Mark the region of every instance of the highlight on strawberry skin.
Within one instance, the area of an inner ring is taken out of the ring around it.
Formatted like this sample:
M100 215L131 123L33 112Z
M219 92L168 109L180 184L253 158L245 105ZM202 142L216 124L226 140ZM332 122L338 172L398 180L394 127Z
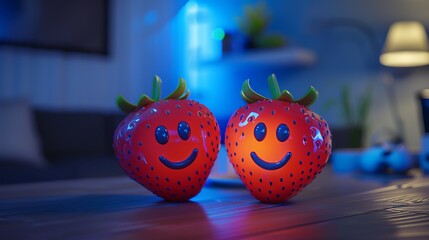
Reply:
M271 99L263 96L254 91L250 86L250 81L246 80L242 86L241 96L247 104L234 112L229 120L225 134L225 141L228 157L236 172L247 189L256 199L268 203L279 203L284 202L296 195L315 179L325 166L331 153L331 134L328 124L321 116L310 110L309 106L317 100L318 92L311 85L304 97L295 100L292 94L286 90L280 91L276 78L273 73L268 79L271 95Z
M187 99L189 95L185 81L180 78L177 88L165 98L161 99L161 78L154 76L152 96L142 95L137 104L130 103L121 96L117 98L118 107L128 115L118 126L114 134L113 147L120 165L127 175L156 195L168 201L185 201L197 195L203 187L215 162L220 146L220 133L219 126L215 117L207 107L195 101Z

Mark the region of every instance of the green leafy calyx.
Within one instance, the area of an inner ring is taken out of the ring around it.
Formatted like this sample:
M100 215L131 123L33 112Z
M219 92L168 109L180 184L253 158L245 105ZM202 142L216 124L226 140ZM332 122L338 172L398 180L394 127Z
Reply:
M119 95L117 98L116 102L120 110L126 113L130 113L140 108L144 107L161 100L175 99L181 100L186 99L189 95L189 90L187 90L185 81L183 78L179 78L179 83L175 90L169 95L165 99L161 99L161 86L162 80L157 76L155 76L153 81L152 92L152 98L144 94L140 97L137 105L133 104L126 100L123 96Z
M295 100L290 92L286 90L280 91L279 85L275 75L271 74L267 79L272 98L272 100L278 100L293 103L297 103L306 107L307 107L314 103L318 96L318 91L312 86L310 86L306 94L302 98ZM244 100L248 103L252 103L263 100L269 100L269 99L259 94L250 87L250 80L246 80L242 86L241 95Z

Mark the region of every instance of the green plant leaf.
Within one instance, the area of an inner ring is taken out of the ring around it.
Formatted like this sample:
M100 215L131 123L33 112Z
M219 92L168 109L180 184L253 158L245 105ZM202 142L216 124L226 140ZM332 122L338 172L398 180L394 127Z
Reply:
M344 116L345 119L348 125L354 125L354 119L351 102L350 95L350 91L348 87L349 86L344 86L344 87L341 92L341 100Z
M358 120L360 124L365 125L366 125L366 121L369 114L370 109L372 102L372 92L371 87L368 87L365 92L361 95L358 107Z
M239 17L238 21L238 26L241 31L250 38L254 38L263 34L269 22L269 16L268 12L264 3L258 3L260 4L249 5L245 5L243 11L243 15Z
M337 102L337 100L332 98L330 99L329 99L322 104L322 111L324 112L328 112Z

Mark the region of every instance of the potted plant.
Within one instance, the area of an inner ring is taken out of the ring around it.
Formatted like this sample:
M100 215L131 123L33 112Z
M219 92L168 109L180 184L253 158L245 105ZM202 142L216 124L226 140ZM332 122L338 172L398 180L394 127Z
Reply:
M367 120L372 101L371 92L369 88L361 94L358 98L357 102L353 103L351 94L349 86L345 85L341 92L341 107L343 115L345 122L345 126L341 130L344 136L343 143L349 148L361 148L363 140L365 130L367 127Z
M245 48L272 48L281 47L287 44L285 38L282 34L274 33L267 33L266 29L270 22L271 16L264 3L261 3L253 5L248 5L244 7L244 14L238 18L238 26L240 31L248 40Z
M356 98L352 94L349 86L344 86L341 90L340 100L332 100L327 104L332 105L339 102L341 103L340 107L345 122L344 126L338 127L332 127L331 129L333 137L333 145L334 151L332 155L332 161L333 167L336 172L351 172L357 169L362 150L364 133L367 128L367 120L372 101L371 92L369 88ZM352 99L358 99L354 103Z

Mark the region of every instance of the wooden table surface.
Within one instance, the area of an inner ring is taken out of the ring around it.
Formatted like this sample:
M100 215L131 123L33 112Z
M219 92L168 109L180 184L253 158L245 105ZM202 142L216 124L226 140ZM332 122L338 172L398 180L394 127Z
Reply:
M238 187L206 186L198 196L185 203L169 203L163 201L126 177L99 179L89 179L0 186L0 239L240 239L429 239L429 179L416 172L413 177L375 176L367 176L355 174L337 175L328 166L323 173L299 195L284 204L273 205L260 203L251 197L244 188Z

